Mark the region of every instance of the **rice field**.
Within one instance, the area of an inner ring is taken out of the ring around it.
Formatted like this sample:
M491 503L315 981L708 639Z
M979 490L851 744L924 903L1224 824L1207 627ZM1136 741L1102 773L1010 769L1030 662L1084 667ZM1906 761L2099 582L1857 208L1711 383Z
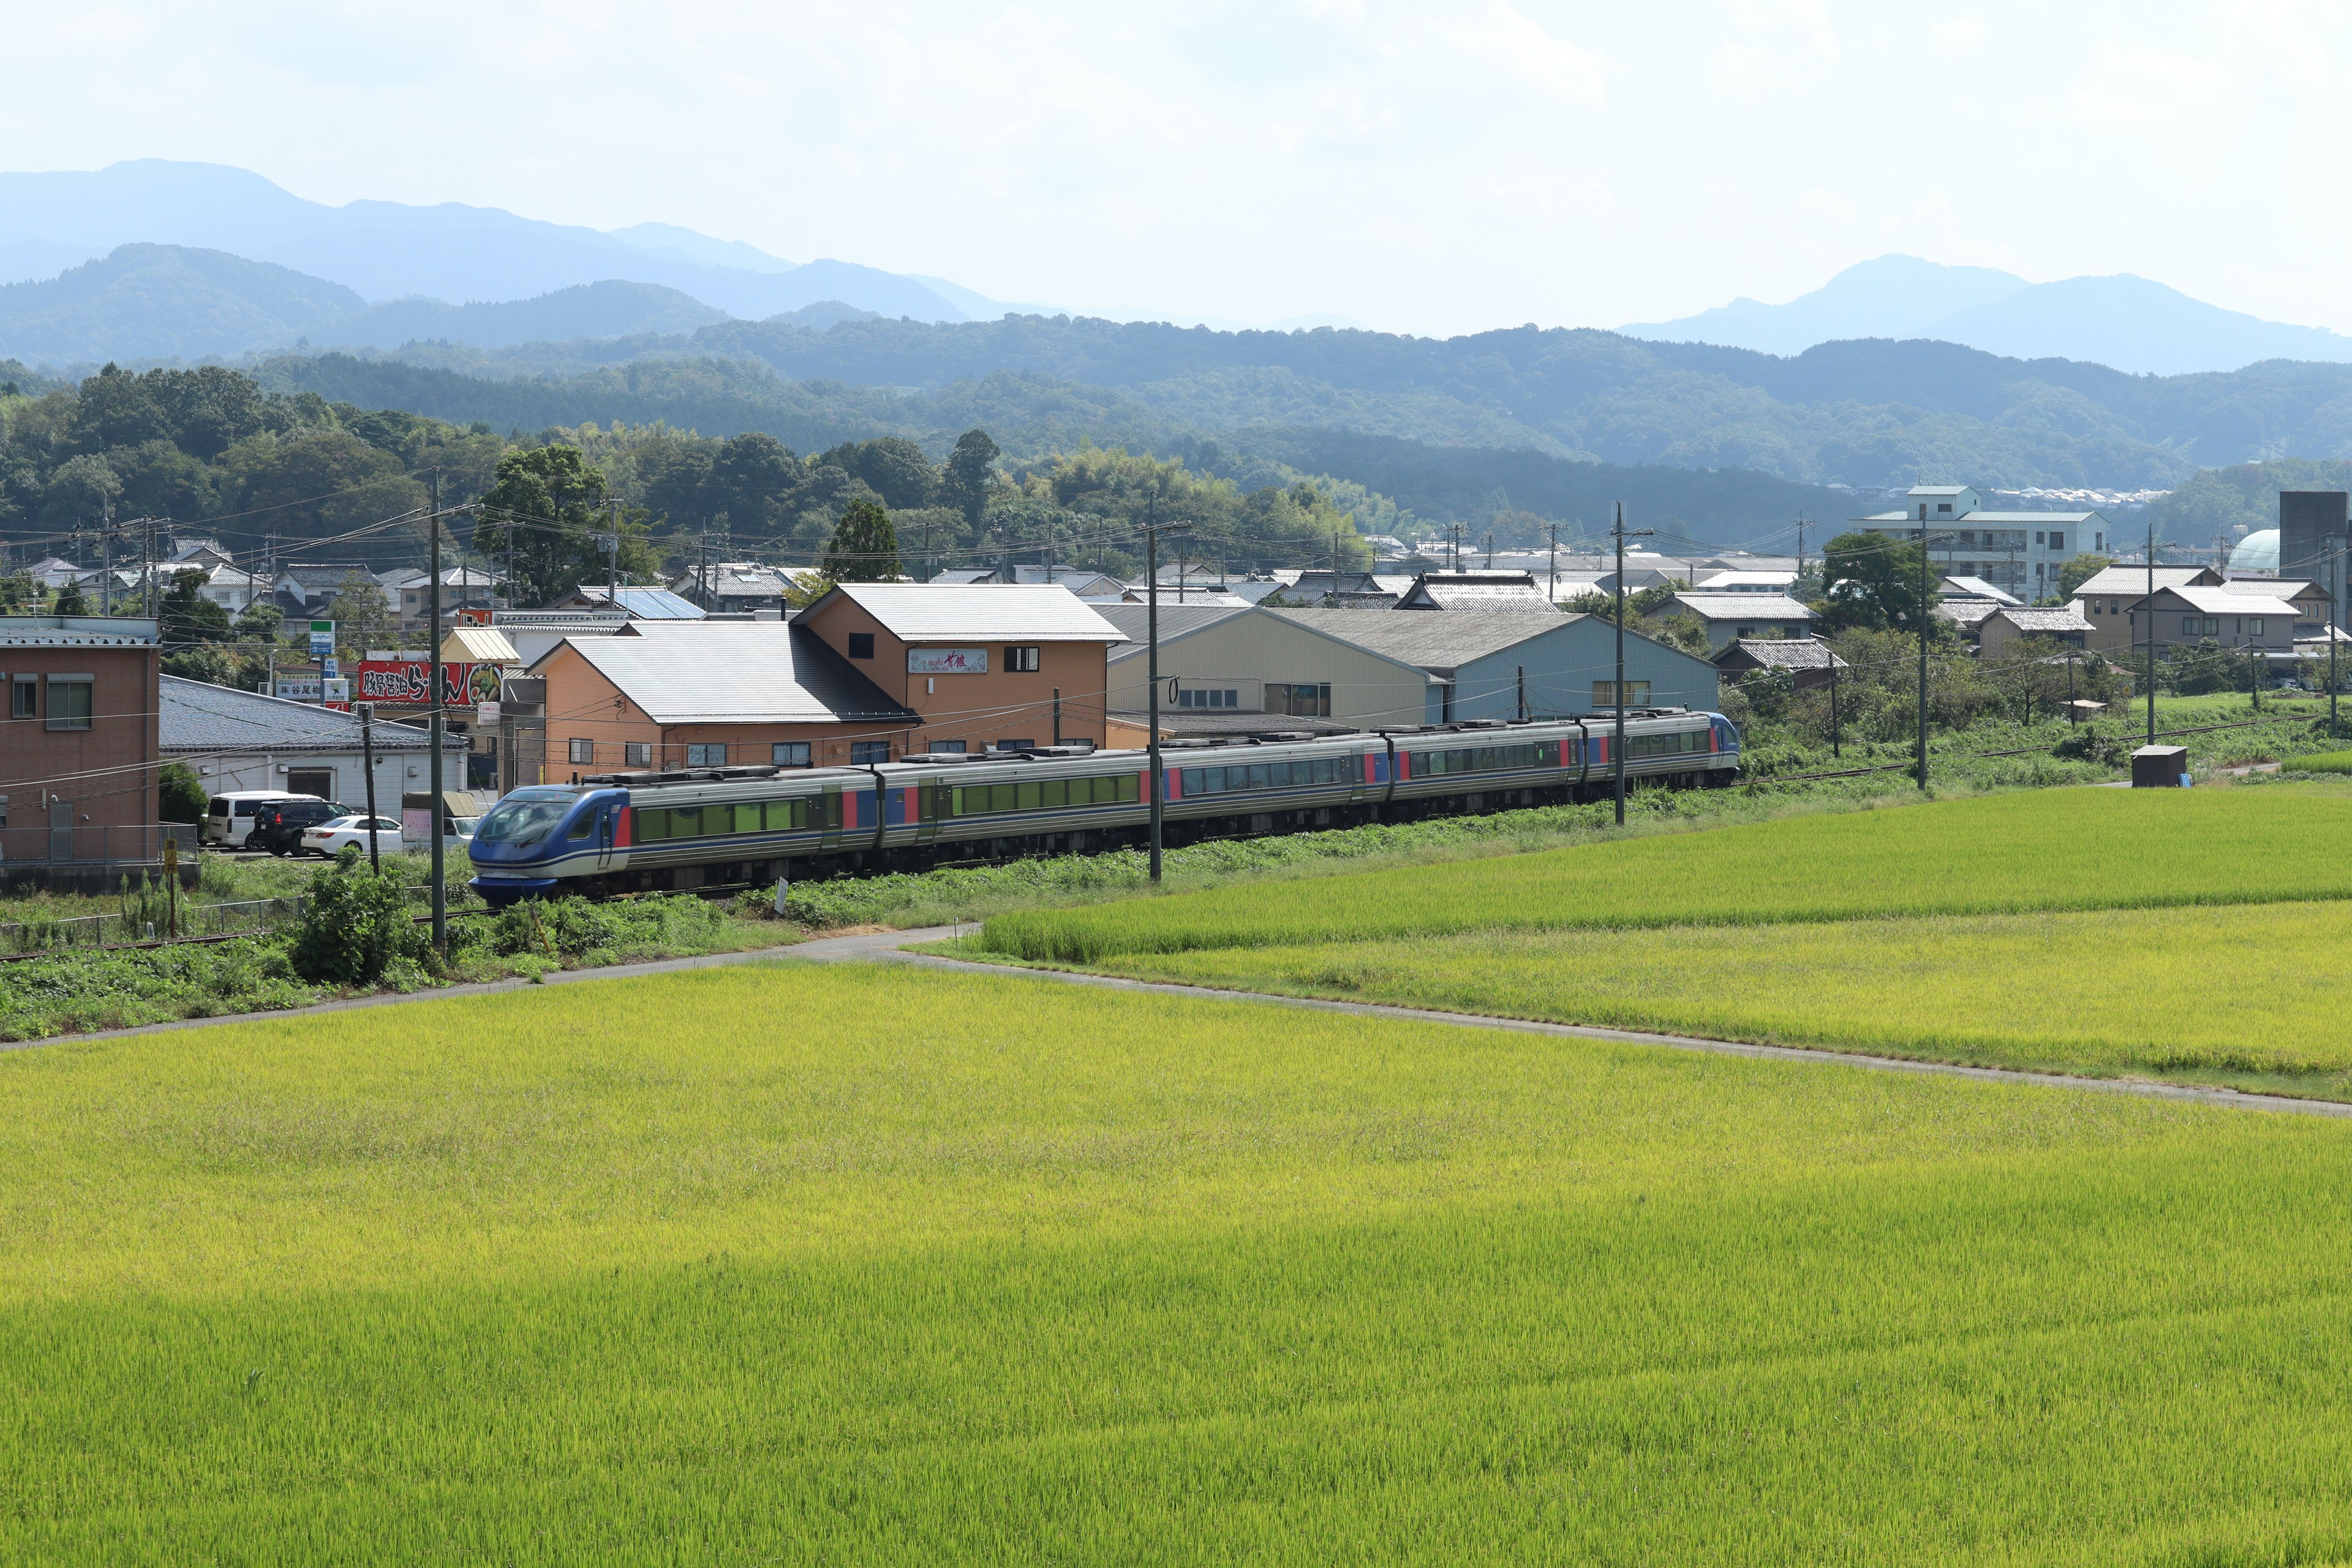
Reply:
M2352 1556L2351 1126L2053 1090L1906 1077L974 977L778 963L0 1054L0 1559L13 1563L1312 1562L1724 1563L2311 1562Z
M1117 955L1097 967L1140 979L1764 1043L1819 1047L2037 1070L2159 1078L2322 1098L2352 1100L2352 1046L2335 1002L2352 984L2352 902L2322 902L1678 928L1643 931L1486 931L1431 939Z
M1597 844L1503 858L1274 885L1237 887L1082 909L1016 911L988 920L980 944L988 951L1034 961L1092 963L1116 955L1325 942L1355 943L1490 930L1640 929L1670 926L1832 921L1904 915L2151 908L2341 899L2352 894L2352 863L2343 849L2352 826L2352 796L2316 784L2236 790L2137 791L2091 788L2023 792L1865 812L1731 826L1700 833Z

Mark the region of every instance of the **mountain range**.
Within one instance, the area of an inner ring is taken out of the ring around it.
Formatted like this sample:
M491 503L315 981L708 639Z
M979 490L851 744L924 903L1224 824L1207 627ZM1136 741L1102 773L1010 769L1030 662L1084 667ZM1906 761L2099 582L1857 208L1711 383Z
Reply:
M919 279L833 258L798 263L673 226L649 223L607 232L454 203L425 206L364 199L338 206L304 200L251 172L222 165L151 159L115 163L99 171L0 174L0 282L47 279L129 244L149 243L221 252L333 281L373 303L418 297L456 302L520 300L587 284L618 279L663 286L730 315L756 320L831 299L883 313L940 321L1002 315L1004 306L941 279Z
M2006 356L2080 360L2132 374L2168 375L2237 369L2268 360L2352 362L2352 337L2324 329L2273 322L2208 304L2158 283L2129 274L2070 279L2037 284L2001 270L1947 266L1908 256L1890 255L1847 268L1822 288L1779 306L1744 299L1675 321L1625 325L1621 331L1636 338L1746 348L1787 357L1832 341L1876 338L1931 340L1956 343Z

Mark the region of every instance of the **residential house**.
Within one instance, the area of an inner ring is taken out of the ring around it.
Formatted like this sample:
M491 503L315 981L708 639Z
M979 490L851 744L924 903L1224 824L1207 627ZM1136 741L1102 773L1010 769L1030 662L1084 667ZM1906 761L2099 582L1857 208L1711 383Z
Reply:
M1752 593L1789 595L1797 581L1795 570L1750 572L1723 570L1702 576L1696 585L1696 592L1709 594Z
M968 751L1083 742L1109 744L1106 721L1108 650L1128 639L1123 632L1060 584L844 584L836 586L790 623L812 630L916 719L901 745L915 752Z
M524 679L541 683L543 755L537 782L555 782L591 773L745 765L841 766L884 761L901 753L919 717L800 621L635 621L621 635L567 638L530 666Z
M1960 575L1943 577L1937 591L1945 600L1959 599L1980 600L1998 605L2017 605L2025 602L1979 577Z
M2210 566L2110 566L2095 574L2076 588L2072 603L2091 625L2086 645L2091 651L2126 656L2144 635L2144 628L2134 620L2135 612L2152 584L2156 589L2224 585L2223 574Z
M1399 610L1507 610L1554 615L1560 613L1532 573L1522 571L1424 573L1395 604Z
M1673 595L1669 614L1685 614L1696 617L1706 630L1711 652L1718 652L1733 641L1810 637L1819 616L1800 602L1782 595L1683 592Z
M670 589L656 587L622 586L609 591L605 586L583 584L573 591L552 599L543 608L550 611L616 611L635 621L705 619L707 611Z
M2000 605L1977 623L1976 635L1979 652L1991 653L2021 637L2053 640L2073 649L2083 649L2093 628L2087 619L2071 606L2060 608Z
M1425 669L1354 641L1326 617L1344 617L1347 626L1394 618L1380 612L1348 610L1280 611L1255 605L1162 606L1158 616L1162 732L1181 736L1415 725L1434 721L1444 710L1443 681ZM1108 662L1108 704L1115 723L1139 739L1148 736L1150 666L1146 606L1120 605L1100 612L1129 639L1112 647Z
M1836 671L1850 668L1827 641L1813 637L1734 641L1715 655L1712 661L1720 673L1745 680L1762 672L1785 673L1796 691L1829 686L1836 678Z
M2272 597L2232 592L2228 586L2195 584L2159 588L2152 600L2142 598L2127 614L2135 642L2144 649L2151 639L2158 650L2211 642L2227 648L2254 650L2291 657L2299 611L2290 603Z
M751 562L724 562L695 566L670 584L672 592L712 613L735 614L772 611L781 615L803 577L814 578L816 574L804 570L800 573Z
M404 568L379 576L403 630L424 628L432 613L431 574L424 569ZM452 565L444 569L441 579L441 613L446 616L462 609L492 609L497 606L496 584L491 574L479 568Z
M109 890L121 875L144 874L159 864L157 714L160 639L157 621L128 617L0 616L0 685L7 704L0 712L0 877L60 888Z

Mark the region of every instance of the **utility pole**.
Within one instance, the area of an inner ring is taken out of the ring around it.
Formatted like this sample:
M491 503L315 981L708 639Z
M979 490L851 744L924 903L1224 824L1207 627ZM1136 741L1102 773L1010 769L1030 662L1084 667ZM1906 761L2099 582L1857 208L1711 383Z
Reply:
M1626 682L1624 659L1625 586L1623 575L1624 541L1629 537L1648 537L1654 530L1640 530L1629 534L1624 525L1622 501L1615 502L1615 521L1612 531L1615 548L1615 674L1614 689L1615 726L1612 746L1615 823L1622 826L1625 820L1626 773L1625 770Z
M368 837L371 870L380 872L380 859L376 823L378 806L372 736L372 723L374 708L373 701L362 701L352 704L362 720L366 806L369 821Z
M1547 595L1548 602L1557 603L1557 587L1558 525L1556 521L1547 524L1549 539L1548 591ZM1801 575L1801 542L1800 570Z
M619 497L605 499L602 504L608 512L608 528L604 542L608 556L608 603L617 606L617 572L618 530L625 503Z
M430 480L429 616L430 763L429 850L432 943L446 959L448 950L446 921L446 857L443 826L443 751L446 723L441 653L441 539L440 472L436 468Z
M1330 602L1332 607L1340 607L1340 536L1336 531L1332 536L1332 582Z
M1801 580L1805 573L1804 534L1810 523L1800 512L1795 523L1797 575Z
M1148 603L1148 674L1150 689L1148 717L1150 880L1155 887L1160 883L1162 871L1164 772L1161 763L1159 731L1160 694L1158 639L1158 600L1157 546L1161 527L1156 521L1156 493L1150 500L1146 527ZM1172 524L1168 527L1181 531L1184 525Z
M2154 554L2152 521L2147 527L2146 556L2147 599L2144 606L2147 633L2146 718L2147 745L2153 746L2156 737L2156 666Z
M1927 528L1927 508L1924 501L1919 506L1917 536L1920 551L1920 603L1916 609L1918 627L1916 786L1923 792L1928 787L1927 731L1927 657L1929 628L1928 606L1929 542Z
M101 616L110 616L112 593L111 548L113 527L110 500L102 500L101 542Z
M1831 704L1832 710L1833 758L1842 759L1842 749L1840 726L1838 659L1833 648L1829 649Z
M2330 721L2330 737L2335 738L2341 734L2337 727L2337 643L2340 633L2340 577L2347 540L2337 535L2330 558L2329 674Z

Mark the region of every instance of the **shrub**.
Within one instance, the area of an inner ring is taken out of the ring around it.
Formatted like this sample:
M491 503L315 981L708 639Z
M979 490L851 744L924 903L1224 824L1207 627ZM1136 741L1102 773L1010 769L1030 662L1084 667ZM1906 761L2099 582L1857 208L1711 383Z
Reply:
M202 826L208 809L209 798L197 774L184 763L167 763L161 768L159 782L159 818L163 822Z
M303 916L289 955L296 973L306 979L344 985L376 985L394 963L424 963L430 950L429 934L411 919L404 889L397 879L368 869L356 845L343 849L334 867L313 874Z

